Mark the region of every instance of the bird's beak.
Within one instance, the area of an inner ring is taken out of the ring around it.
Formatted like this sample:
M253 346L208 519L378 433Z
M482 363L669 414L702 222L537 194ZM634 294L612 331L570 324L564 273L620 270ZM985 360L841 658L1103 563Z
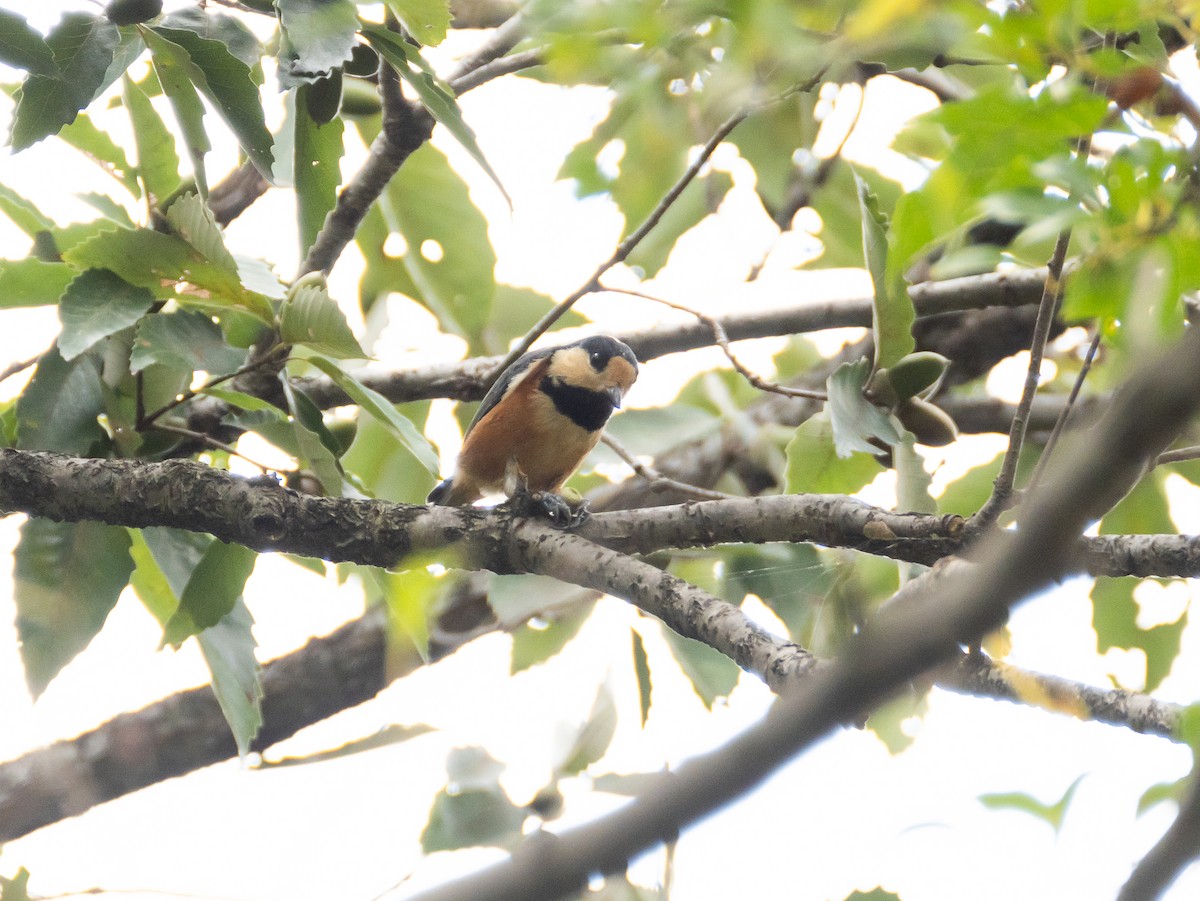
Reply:
M623 394L622 390L618 387L614 386L606 390L605 393L614 408L619 409L621 405Z

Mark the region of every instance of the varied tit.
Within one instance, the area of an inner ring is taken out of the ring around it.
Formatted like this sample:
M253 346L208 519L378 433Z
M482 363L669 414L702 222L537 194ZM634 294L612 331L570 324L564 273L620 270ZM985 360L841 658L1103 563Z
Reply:
M470 504L488 494L506 491L511 494L525 490L542 503L553 519L575 525L581 520L556 493L599 440L604 426L638 376L638 363L630 347L609 336L593 336L568 345L532 351L518 358L492 385L465 434L454 477L437 484L427 499L431 503L454 506Z

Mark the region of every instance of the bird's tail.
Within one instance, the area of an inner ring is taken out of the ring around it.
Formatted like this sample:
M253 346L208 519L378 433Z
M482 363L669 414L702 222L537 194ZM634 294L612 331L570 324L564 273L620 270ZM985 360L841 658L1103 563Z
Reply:
M450 499L453 491L454 485L452 477L442 481L432 489L427 498L427 503L439 505L453 505Z

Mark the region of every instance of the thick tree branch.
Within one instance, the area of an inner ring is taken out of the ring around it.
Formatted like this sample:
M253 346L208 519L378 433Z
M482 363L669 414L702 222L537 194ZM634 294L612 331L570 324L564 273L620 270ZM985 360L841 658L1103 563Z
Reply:
M829 731L881 703L900 686L955 655L961 643L973 643L1005 618L1011 606L1063 574L1072 544L1087 526L1130 488L1152 458L1163 450L1200 405L1200 334L1189 333L1173 353L1139 375L1121 393L1103 422L1100 440L1087 458L1076 458L1024 506L1019 530L1004 544L986 539L980 567L965 565L936 568L906 586L905 599L888 607L851 641L837 661L811 675L783 697L767 717L716 751L698 756L614 814L545 839L527 842L511 859L417 896L422 901L538 901L562 897L583 887L591 874L622 872L633 857L657 845L674 840L682 829L760 784L770 774Z
M1145 901L1157 898L1172 884L1185 867L1200 855L1200 779L1193 771L1186 796L1180 801L1180 808L1176 818L1166 832L1138 864L1121 890L1116 901Z

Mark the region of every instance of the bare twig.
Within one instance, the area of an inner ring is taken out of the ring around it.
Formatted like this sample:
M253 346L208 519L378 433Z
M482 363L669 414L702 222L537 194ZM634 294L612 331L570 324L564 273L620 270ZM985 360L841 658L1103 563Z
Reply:
M448 80L448 84L456 95L460 96L471 90L499 77L542 65L546 59L543 51L535 49L513 54L496 59L469 71L462 75Z
M278 357L286 355L288 348L284 345L277 345L275 349L265 352L262 356L231 373L212 378L197 389L190 389L184 392L171 401L148 414L143 413L138 416L137 428L142 429L153 425L159 418L207 391L225 382L236 379L255 370L278 362Z
M726 331L718 320L687 306L636 290L630 289L607 287L602 285L601 290L642 298L694 316L711 329L715 343L720 347L735 370L740 374L754 387L764 391L788 397L800 397L818 400L827 400L826 392L811 389L790 387L766 380L742 364L732 352Z
M508 54L527 34L524 18L518 11L496 28L490 36L477 48L459 60L445 77L445 81L453 85L455 81L463 78Z
M1190 780L1186 796L1182 799L1177 817L1163 836L1137 865L1118 896L1118 901L1148 901L1159 897L1172 884L1183 869L1200 854L1200 777L1194 769Z
M1048 438L1030 479L1029 487L1033 488L1037 485L1055 447L1073 410L1084 382L1090 371L1101 342L1101 334L1098 328L1087 351L1079 373L1078 373L1066 402Z
M0 383L32 366L37 363L39 357L35 356L25 360L14 362L0 372Z
M732 498L736 496L672 479L660 473L652 467L640 461L611 434L604 433L601 440L626 463L632 468L636 475L652 484L660 485L664 489L672 489L686 495L708 500Z
M250 458L236 448L205 433L167 424L158 423L152 427L158 431L186 437L199 442L208 447L225 452L233 456L239 457L257 468L264 473L281 471L276 468L258 462Z
M612 268L625 260L658 223L682 193L701 171L717 148L734 129L751 114L752 109L742 109L733 114L720 125L702 148L697 157L641 224L621 242L611 256L596 269L582 285L539 320L525 335L495 369L488 381L489 385L518 358L528 351L532 344L580 299L600 289L599 279Z

